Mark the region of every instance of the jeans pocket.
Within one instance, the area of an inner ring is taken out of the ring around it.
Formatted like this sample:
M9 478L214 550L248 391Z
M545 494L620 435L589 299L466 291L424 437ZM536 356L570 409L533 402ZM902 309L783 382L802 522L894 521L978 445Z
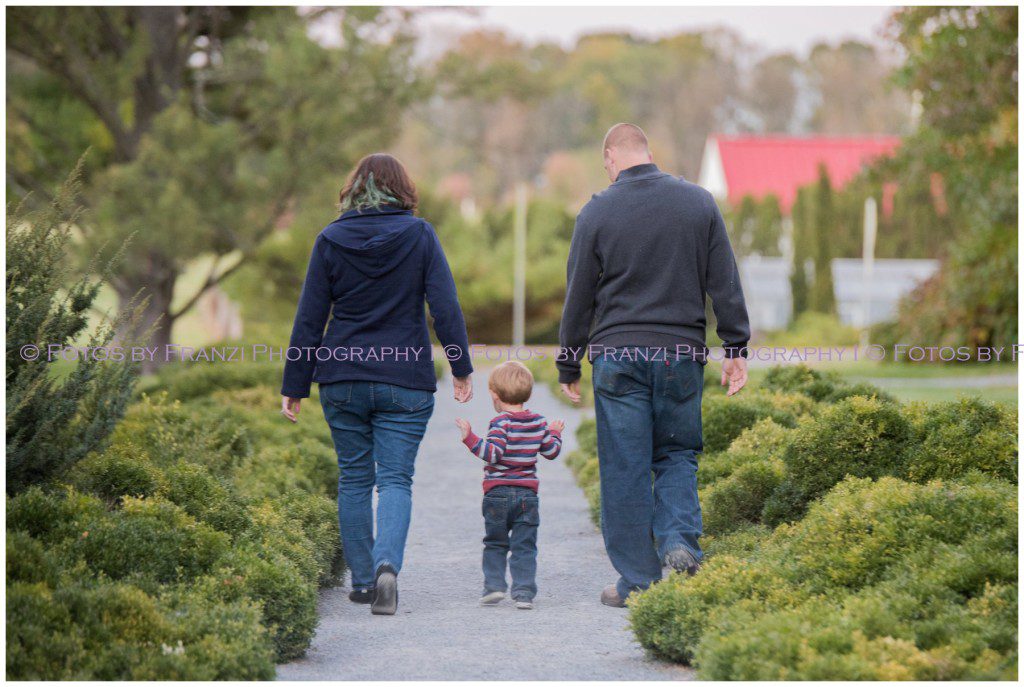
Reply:
M519 505L519 513L517 513L516 521L531 525L539 525L539 498L535 496L527 496L522 498Z
M414 412L423 409L433 402L433 393L429 391L409 388L394 385L390 385L391 389L392 404L398 409L410 412Z
M352 395L352 382L337 382L333 383L319 385L319 392L322 399L335 406L341 407L350 403Z
M593 385L596 393L611 397L621 396L642 388L642 384L633 376L636 366L616 361L595 360L593 372Z
M482 513L486 523L490 523L501 524L507 522L507 498L496 496L488 496L484 495L482 506Z
M703 385L703 367L700 363L690 360L679 360L671 363L667 370L664 378L663 395L678 402L688 401L701 393Z

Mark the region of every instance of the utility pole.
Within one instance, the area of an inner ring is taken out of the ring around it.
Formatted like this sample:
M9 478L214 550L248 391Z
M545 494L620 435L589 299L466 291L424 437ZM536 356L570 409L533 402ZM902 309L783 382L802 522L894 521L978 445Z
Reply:
M515 346L523 346L525 342L525 314L526 280L527 222L527 188L525 183L521 182L516 186L513 231L513 320L512 343Z
M864 217L862 273L861 306L861 343L863 347L869 344L870 316L870 310L871 302L870 291L872 284L877 232L877 204L874 197L869 197L865 200L864 209Z

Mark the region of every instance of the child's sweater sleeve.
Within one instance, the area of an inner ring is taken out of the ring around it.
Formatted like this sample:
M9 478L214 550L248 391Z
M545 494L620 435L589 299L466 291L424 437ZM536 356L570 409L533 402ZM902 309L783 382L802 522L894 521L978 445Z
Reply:
M480 438L471 431L464 440L465 445L478 457L490 464L494 464L500 461L504 455L507 442L507 432L502 419L495 419L490 424L486 438Z
M550 430L546 428L539 451L540 455L549 460L553 460L559 455L562 445L562 440L559 432Z

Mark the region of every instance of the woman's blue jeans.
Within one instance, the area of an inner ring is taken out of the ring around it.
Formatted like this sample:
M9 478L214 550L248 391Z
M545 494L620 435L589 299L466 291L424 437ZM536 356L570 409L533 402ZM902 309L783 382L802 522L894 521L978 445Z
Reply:
M596 357L593 366L601 495L601 521L607 553L620 578L617 588L621 598L660 579L664 554L683 546L700 561L702 554L698 542L703 527L697 487L698 454L702 451L701 401L703 386L703 365L684 356L677 356L670 346L667 354L656 360L628 360Z
M353 589L370 589L374 586L376 570L388 564L397 572L401 570L405 545L411 517L411 490L416 456L434 407L433 392L362 380L319 385L319 393L326 421L330 427L339 465L338 503L340 531L344 555L351 572ZM375 485L378 495L375 536L371 494Z

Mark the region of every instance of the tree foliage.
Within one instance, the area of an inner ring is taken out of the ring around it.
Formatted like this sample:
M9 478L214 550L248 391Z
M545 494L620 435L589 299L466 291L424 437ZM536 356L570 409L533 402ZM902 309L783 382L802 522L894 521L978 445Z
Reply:
M133 390L136 372L129 360L105 360L102 352L78 354L67 373L59 376L54 368L66 358L51 354L49 347L77 346L97 350L113 342L115 330L133 322L131 309L91 330L88 317L99 288L99 282L86 276L75 277L67 261L73 227L82 217L74 202L78 189L77 174L62 187L49 208L30 212L23 205L7 209L6 313L7 492L16 494L31 485L59 477L88 453L102 445L122 415Z
M168 343L173 322L253 254L260 242L307 197L324 199L325 179L334 185L357 158L394 137L403 108L421 93L417 70L411 64L413 41L400 12L365 8L301 15L294 10L196 7L26 8L15 8L8 16L8 52L16 61L8 123L9 188L17 192L43 187L84 141L94 143L99 152L83 178L85 198L93 212L81 223L85 250L122 246L126 236L135 234L124 261L108 280L124 303L144 287L149 297L143 322L157 331L154 344ZM212 268L191 293L179 293L178 280L192 260L212 256ZM309 36L309 21L314 17L337 24L342 45L328 48ZM60 116L36 116L56 106Z

